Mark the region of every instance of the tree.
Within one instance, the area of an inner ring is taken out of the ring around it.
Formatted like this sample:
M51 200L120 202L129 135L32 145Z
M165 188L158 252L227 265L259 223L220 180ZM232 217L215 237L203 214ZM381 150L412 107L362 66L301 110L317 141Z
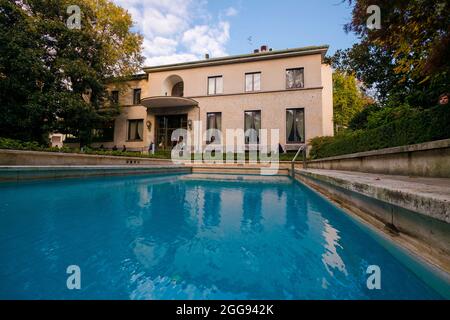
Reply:
M335 131L341 128L344 128L348 126L351 119L361 111L365 106L371 102L369 98L363 94L358 85L355 76L336 70L333 74L333 105L334 115Z
M364 84L363 90L368 95L379 101L383 102L394 95L405 94L408 90L405 84L400 92L394 91L401 76L394 72L394 65L392 53L372 44L364 43L357 43L349 49L343 50L337 50L335 54L330 58L333 68L342 72L354 74L356 78Z
M426 107L434 105L439 94L448 90L450 79L450 63L448 57L450 53L450 6L447 0L418 0L414 1L392 0L347 0L353 5L352 20L345 27L346 32L355 32L362 41L346 51L339 51L332 60L335 67L354 70L357 77L369 87L376 89L380 102L390 101L398 104L407 103L413 106L422 106ZM378 5L381 10L381 29L369 29L367 25L367 8L371 5Z
M81 11L81 29L69 29L66 24L68 18L67 9L73 2L65 0L0 0L0 99L1 103L0 122L0 136L45 142L49 132L54 131L73 134L79 137L82 143L89 143L92 129L116 115L118 110L103 108L106 98L106 79L112 76L127 76L137 71L142 62L141 49L142 37L130 31L132 23L128 13L107 0L92 1L88 0L77 1Z

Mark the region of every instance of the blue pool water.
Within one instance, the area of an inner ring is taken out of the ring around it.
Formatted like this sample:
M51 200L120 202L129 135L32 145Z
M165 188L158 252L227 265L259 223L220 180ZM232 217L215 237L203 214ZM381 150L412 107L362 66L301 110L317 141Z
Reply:
M438 299L443 298L388 251L362 226L308 188L287 178L276 178L272 181L244 181L206 180L190 175L173 175L76 179L0 185L0 299L304 299ZM381 290L369 290L366 284L368 276L365 271L369 265L378 265L381 271ZM70 265L78 265L81 270L81 290L68 290L66 268Z

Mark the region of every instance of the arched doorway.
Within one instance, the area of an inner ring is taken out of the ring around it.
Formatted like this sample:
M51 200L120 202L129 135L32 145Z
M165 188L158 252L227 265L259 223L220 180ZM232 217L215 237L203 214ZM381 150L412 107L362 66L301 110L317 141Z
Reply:
M183 97L184 93L184 83L182 80L174 85L172 89L171 96L179 97Z

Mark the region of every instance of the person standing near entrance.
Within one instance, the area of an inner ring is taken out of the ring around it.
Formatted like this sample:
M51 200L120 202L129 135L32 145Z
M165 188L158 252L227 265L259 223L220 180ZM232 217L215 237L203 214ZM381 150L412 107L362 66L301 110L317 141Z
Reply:
M154 155L155 151L155 145L152 141L149 146L148 151L150 154Z

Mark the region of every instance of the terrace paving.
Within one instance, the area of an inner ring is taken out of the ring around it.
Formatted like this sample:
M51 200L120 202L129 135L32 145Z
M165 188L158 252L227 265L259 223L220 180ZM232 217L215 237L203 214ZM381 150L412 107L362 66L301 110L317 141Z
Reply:
M392 175L346 171L315 169L296 169L296 173L320 180L345 189L363 194L370 197L402 207L445 222L450 223L450 178L435 178Z

